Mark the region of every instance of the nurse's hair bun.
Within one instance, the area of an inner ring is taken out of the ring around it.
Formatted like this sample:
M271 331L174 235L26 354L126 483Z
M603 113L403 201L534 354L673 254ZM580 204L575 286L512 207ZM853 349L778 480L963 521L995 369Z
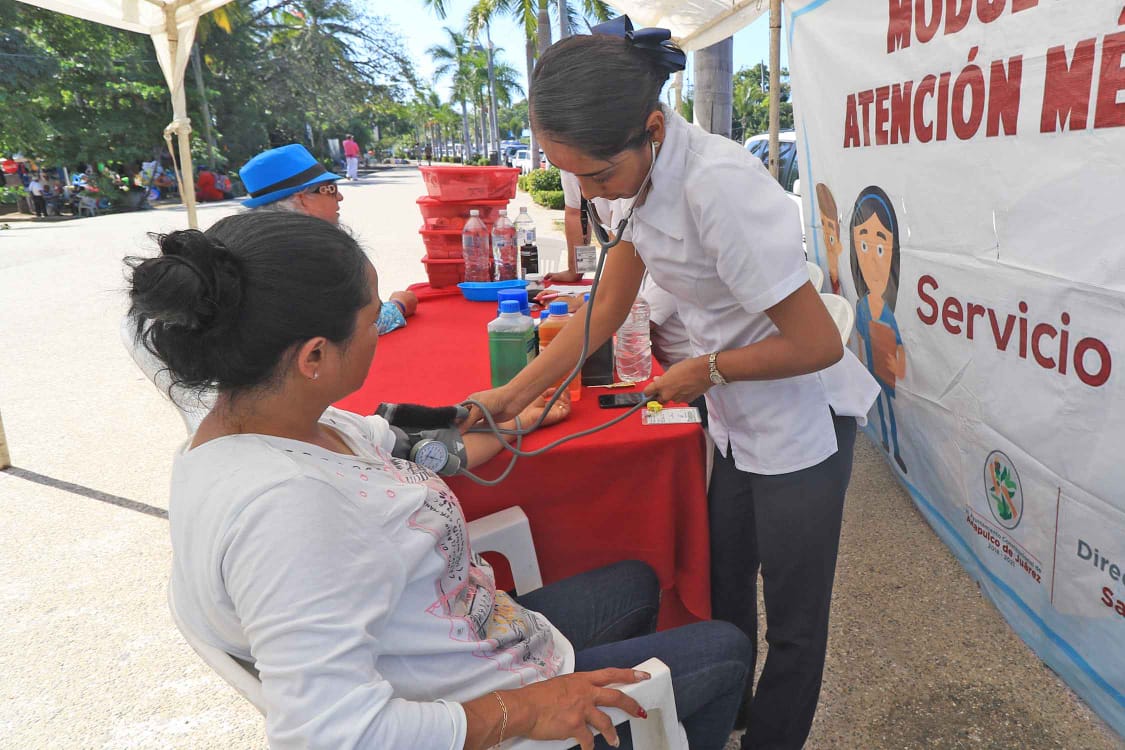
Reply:
M657 27L635 30L628 16L624 15L599 24L591 28L591 35L614 36L625 39L634 48L643 52L650 57L652 63L666 78L672 73L684 70L686 66L686 54L678 45L671 41L671 30Z

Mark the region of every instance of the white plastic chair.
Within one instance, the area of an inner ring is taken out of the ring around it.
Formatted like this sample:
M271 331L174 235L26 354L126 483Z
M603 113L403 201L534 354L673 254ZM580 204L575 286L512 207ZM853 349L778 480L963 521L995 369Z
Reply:
M835 294L821 293L820 296L822 301L832 317L840 333L843 344L847 346L854 326L855 316L854 308L846 298Z
M97 215L97 199L84 195L79 197L78 216L80 217L86 214L92 217Z
M121 323L121 335L124 346L137 366L162 394L177 410L189 435L193 435L202 420L212 408L215 398L214 393L205 393L200 396L182 388L172 387L170 395L171 376L163 363L135 339L135 324L127 315Z
M678 720L670 671L664 663L654 658L634 667L650 674L651 680L619 687L646 709L649 719L634 719L618 709L604 709L615 725L630 723L634 747L638 750L689 750L685 734ZM475 552L495 552L505 556L511 567L517 594L525 594L543 585L527 517L520 507L514 506L469 523L468 532ZM170 583L168 591L168 603L173 620L187 642L200 658L264 715L265 707L259 674L253 665L205 642L187 627L176 608ZM574 746L573 741L538 741L518 737L501 745L506 750L566 750Z
M820 266L810 261L806 261L812 286L813 286L819 293L823 285L824 279L824 273Z
M540 238L538 245L538 272L543 275L560 272L565 269L567 263L565 243L552 238Z

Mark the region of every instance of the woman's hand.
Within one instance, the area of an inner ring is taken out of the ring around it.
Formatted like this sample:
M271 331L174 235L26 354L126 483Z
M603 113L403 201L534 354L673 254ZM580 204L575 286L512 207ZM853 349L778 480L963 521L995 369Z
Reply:
M557 389L549 388L519 414L520 426L526 429L536 424L540 417L546 410L547 405ZM570 415L571 405L569 392L563 391L560 397L552 406L539 426L544 427L558 423Z
M498 423L512 419L520 413L524 405L516 402L514 396L506 385L501 387L471 394L468 399L478 401L486 407L493 418ZM484 421L484 415L480 407L475 404L469 404L470 409L468 417L458 426L463 434L479 422Z
M653 400L664 402L671 401L689 403L703 394L712 386L709 375L708 357L696 357L679 362L667 370L664 375L656 377L644 391L645 395Z
M593 750L594 736L589 727L593 727L603 735L612 747L619 744L617 730L608 716L598 707L615 707L634 717L647 718L647 713L634 700L618 690L605 687L614 684L629 684L649 679L649 674L629 669L604 669L592 672L582 672L553 678L504 695L515 697L513 711L530 723L525 726L518 720L513 722L523 736L539 740L575 739L583 750Z

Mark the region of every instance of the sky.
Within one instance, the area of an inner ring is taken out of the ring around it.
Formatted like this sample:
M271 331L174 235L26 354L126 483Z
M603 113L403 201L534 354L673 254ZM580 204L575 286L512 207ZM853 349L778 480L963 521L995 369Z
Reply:
M368 0L368 8L371 14L383 17L396 28L404 45L412 56L421 80L433 80L433 64L425 50L436 44L445 45L448 41L442 26L448 26L456 31L463 30L465 16L473 3L469 0L447 0L448 18L441 20L419 0L399 0L393 3L382 0ZM750 67L762 61L768 61L769 29L767 12L754 23L736 34L734 38L734 70ZM492 31L493 44L502 50L499 58L519 71L521 81L526 81L523 29L513 20L506 17L494 24ZM788 67L784 27L781 55L782 68ZM445 82L437 82L435 88L443 98L448 98L448 88ZM685 87L691 83L692 62L689 54L688 69L685 73ZM552 39L557 40L558 26L554 22Z

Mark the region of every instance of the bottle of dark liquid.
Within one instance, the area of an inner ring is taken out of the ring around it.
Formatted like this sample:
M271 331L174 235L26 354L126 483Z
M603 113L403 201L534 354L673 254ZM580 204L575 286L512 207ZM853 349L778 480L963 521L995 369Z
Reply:
M582 386L607 385L614 383L614 367L613 340L612 335L602 346L588 356L583 366L581 374ZM585 294L585 301L589 303L589 294Z
M536 233L534 223L527 211L527 207L521 207L518 215L513 224L516 231L515 239L519 248L520 262L520 278L526 278L527 274L538 274L538 249L536 243Z
M523 277L526 278L529 274L536 275L539 273L538 254L538 249L536 244L532 243L528 243L521 246L520 251L520 264Z

